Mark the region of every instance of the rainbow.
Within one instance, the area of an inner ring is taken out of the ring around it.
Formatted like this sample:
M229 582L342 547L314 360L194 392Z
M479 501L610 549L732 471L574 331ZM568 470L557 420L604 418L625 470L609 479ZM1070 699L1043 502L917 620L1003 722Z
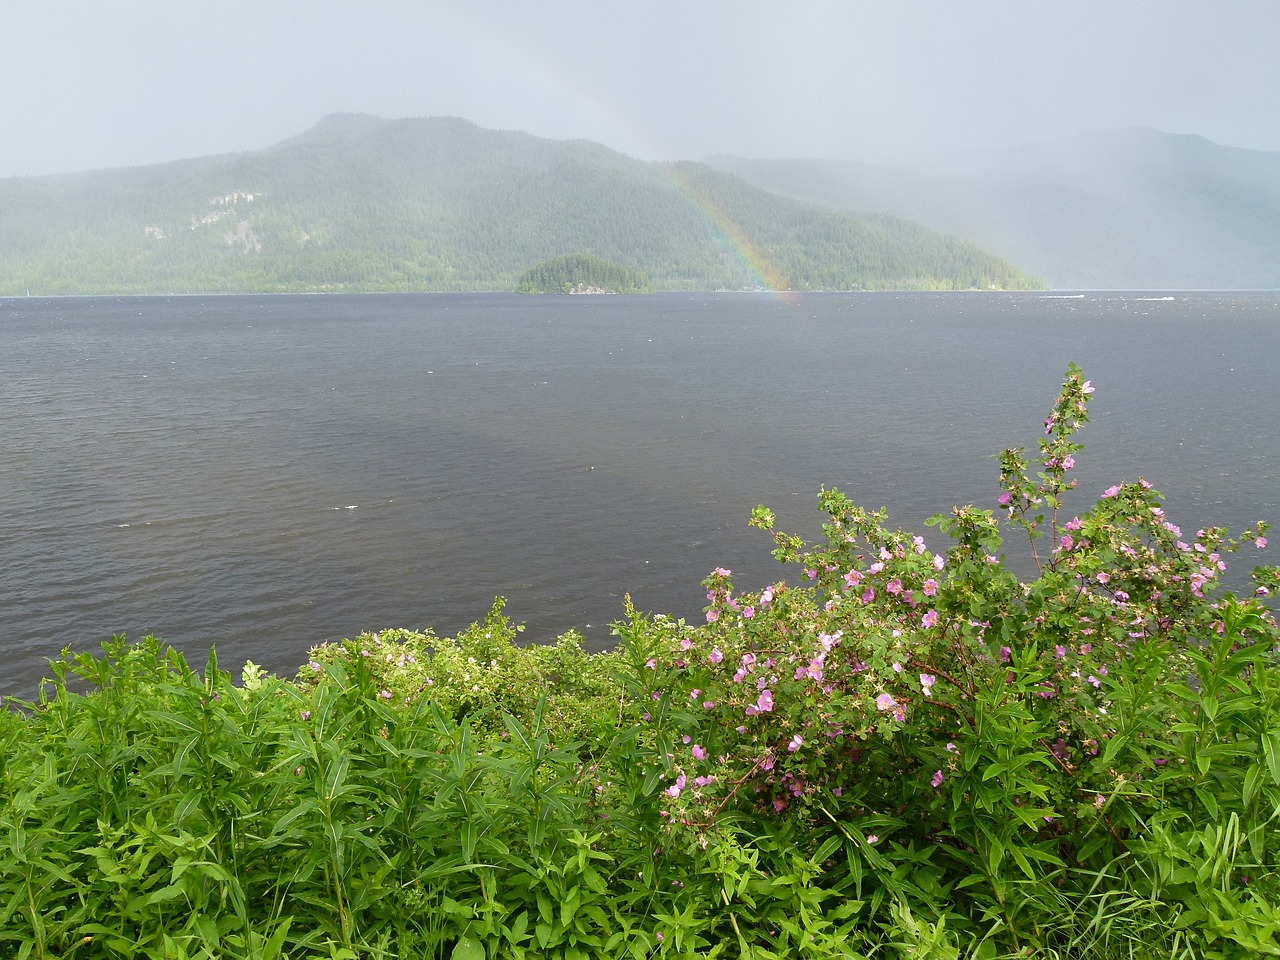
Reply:
M791 293L790 279L762 247L753 240L736 220L712 197L697 189L680 164L662 163L658 165L679 192L706 220L714 230L727 241L744 270L753 279L755 287L784 299Z
M479 46L504 63L516 66L590 119L593 127L613 134L610 139L621 144L630 155L653 159L659 152L652 148L650 138L604 99L587 91L557 65L537 56L524 45L464 8L462 3L441 1L433 5L450 27L462 29ZM753 286L780 299L790 299L791 285L789 277L769 255L716 200L697 188L680 164L661 162L653 164L671 183L679 195L697 211L714 233L723 239Z

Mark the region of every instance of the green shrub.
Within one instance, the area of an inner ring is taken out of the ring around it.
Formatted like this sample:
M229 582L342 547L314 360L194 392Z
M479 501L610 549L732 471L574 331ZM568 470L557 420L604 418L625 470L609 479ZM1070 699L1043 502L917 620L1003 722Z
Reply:
M1016 449L1001 453L998 510L964 506L931 521L951 542L937 549L831 490L820 493L826 536L816 545L777 531L765 507L752 516L800 578L742 592L723 568L709 575L705 624L625 609L615 652L588 655L572 631L553 645L521 647L502 603L454 639L394 629L316 648L294 682L246 664L236 684L211 654L202 673L153 638L105 643L101 655L63 653L35 702L0 714L0 950L15 957L445 958L646 957L1248 957L1280 954L1280 632L1265 600L1280 582L1276 568L1257 568L1250 597L1220 588L1228 557L1265 545L1265 524L1235 539L1215 528L1184 535L1143 480L1114 485L1078 514L1067 509L1091 385L1071 367L1033 459ZM1025 535L1038 575L1023 583L1004 564L1002 537Z

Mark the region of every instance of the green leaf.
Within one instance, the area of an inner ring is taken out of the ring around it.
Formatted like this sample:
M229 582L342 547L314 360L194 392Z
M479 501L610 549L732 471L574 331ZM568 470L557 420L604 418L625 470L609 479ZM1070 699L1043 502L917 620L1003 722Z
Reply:
M486 960L486 954L483 944L469 937L463 936L456 944L451 954L451 960Z
M1263 744L1265 757L1268 770L1273 784L1280 784L1280 732L1273 731L1263 736Z
M519 720L508 713L504 713L502 719L513 741L518 744L525 752L532 752L532 746L529 733L524 726L520 724Z
M538 922L535 927L535 934L540 948L547 949L553 941L554 936L553 929L549 923Z

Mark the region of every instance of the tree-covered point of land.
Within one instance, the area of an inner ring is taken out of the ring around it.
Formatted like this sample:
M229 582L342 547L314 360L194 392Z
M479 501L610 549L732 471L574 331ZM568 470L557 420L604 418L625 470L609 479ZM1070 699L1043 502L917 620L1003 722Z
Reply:
M579 253L557 257L540 263L523 274L517 287L517 292L535 294L562 293L607 293L624 294L653 292L653 284L643 272L588 254Z

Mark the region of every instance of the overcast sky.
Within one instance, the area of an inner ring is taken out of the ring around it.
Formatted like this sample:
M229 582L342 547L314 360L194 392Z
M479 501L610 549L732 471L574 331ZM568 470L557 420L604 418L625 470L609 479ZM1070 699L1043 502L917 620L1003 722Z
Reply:
M386 117L459 115L487 127L522 130L553 138L588 138L643 159L696 159L723 151L747 156L882 160L907 159L936 167L980 148L1133 125L1200 135L1231 146L1280 151L1280 0L732 0L207 0L0 0L0 176L31 175L137 164L261 148L300 132L331 112L364 112Z

